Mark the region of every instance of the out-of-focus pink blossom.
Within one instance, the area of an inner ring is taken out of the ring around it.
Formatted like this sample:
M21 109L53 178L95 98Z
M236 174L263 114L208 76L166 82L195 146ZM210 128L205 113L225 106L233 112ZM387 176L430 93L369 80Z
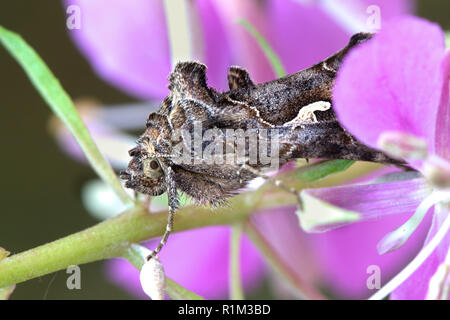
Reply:
M276 78L266 58L254 39L236 22L240 19L246 19L263 34L279 55L288 72L296 72L317 62L345 46L357 26L364 28L368 15L366 10L369 5L379 5L383 20L412 10L412 1L359 0L318 1L272 0L268 1L248 0L198 0L192 2L190 17L195 20L196 34L193 38L200 47L195 50L193 58L204 62L208 67L208 84L220 90L226 89L226 75L228 67L234 64L247 68L256 83ZM160 99L167 94L167 77L171 69L163 2L158 0L135 0L124 5L120 0L65 0L65 4L79 5L82 13L82 29L69 31L78 46L101 77L131 95L144 99ZM383 223L368 222L365 226L352 225L325 235L306 235L299 227L294 214L294 207L254 215L253 222L286 267L293 271L293 276L318 284L319 280L334 291L337 296L362 298L368 295L364 279L367 263L379 263L388 274L393 274L411 255L415 247L413 243L393 259L379 258L374 250L376 237L398 224L401 217L388 219ZM168 276L193 291L208 298L223 297L227 286L229 227L213 227L173 235L161 256ZM250 287L261 278L263 266L254 249L243 239L242 257L244 283ZM113 278L132 292L140 293L138 272L126 263L117 261L108 266ZM351 23L343 23L347 18Z
M362 220L384 217L379 221L386 221L386 216L415 210L411 206L423 205L430 197L439 195L441 200L436 205L433 222L424 245L429 243L443 224L450 211L448 207L450 180L444 178L450 176L449 110L450 54L445 52L444 37L442 30L436 24L414 17L403 17L384 24L383 29L369 42L352 51L346 59L339 73L334 90L334 106L341 123L360 140L376 149L386 146L387 136L391 137L401 152L416 158L406 159L409 163L423 173L425 178L395 182L390 196L383 197L383 192L389 189L393 183L345 187L338 188L335 193L329 194L334 190L311 190L306 192L334 206L347 210L360 212ZM450 243L450 233L448 233L429 257L391 296L395 299L424 299L428 288L428 282L446 257ZM411 232L415 230L416 223L411 222L384 237L378 246L381 252L393 250L402 245L408 238L407 225L413 226ZM415 147L422 150L422 143L414 137L421 138L429 148L423 152L413 152ZM428 210L427 206L422 211L418 210L414 216L419 222Z

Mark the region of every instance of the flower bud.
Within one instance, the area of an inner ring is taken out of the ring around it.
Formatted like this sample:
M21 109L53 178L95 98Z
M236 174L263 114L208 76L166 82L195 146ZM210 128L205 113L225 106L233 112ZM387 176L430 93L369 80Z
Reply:
M427 142L424 140L415 136L401 132L392 131L388 131L381 134L378 140L377 144L379 147L381 149L391 156L398 159L415 159L422 160L426 158L428 153L427 146Z
M153 300L164 300L165 289L166 285L164 269L157 257L153 257L143 265L140 273L140 277L141 285L145 293Z
M431 156L425 162L423 166L423 174L432 185L440 189L450 189L450 163L443 159L436 156Z

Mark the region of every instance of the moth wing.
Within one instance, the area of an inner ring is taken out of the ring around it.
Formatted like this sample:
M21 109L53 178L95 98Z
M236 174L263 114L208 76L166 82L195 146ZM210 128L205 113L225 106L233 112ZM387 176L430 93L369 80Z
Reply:
M228 75L228 79L229 89L232 90L243 88L251 88L255 86L255 85L251 79L249 74L248 71L238 66L232 66L229 70Z
M212 102L211 92L207 85L206 72L207 67L202 63L195 61L191 61L187 62L178 62L169 78L169 88L175 101L186 99L193 99L208 102Z

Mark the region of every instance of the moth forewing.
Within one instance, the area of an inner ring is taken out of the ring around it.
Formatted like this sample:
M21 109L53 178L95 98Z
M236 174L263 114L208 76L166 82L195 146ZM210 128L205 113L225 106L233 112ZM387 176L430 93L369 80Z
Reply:
M131 161L121 177L126 180L126 186L144 194L155 195L167 192L169 200L169 212L167 228L160 243L149 258L155 256L162 248L172 230L174 213L178 207L177 190L185 193L201 204L222 205L226 198L236 193L256 176L267 177L261 171L268 168L273 169L293 159L300 158L315 158L359 160L398 164L399 162L374 149L368 147L358 141L340 125L332 108L332 89L336 75L345 56L352 48L369 40L373 35L361 33L353 36L347 46L332 56L307 69L265 83L255 84L246 70L236 66L231 67L228 75L229 91L219 92L207 86L205 65L194 61L178 63L169 77L170 94L163 100L159 111L149 115L146 124L147 129L138 141L138 146L130 150ZM275 180L274 183L298 196L298 192ZM164 174L159 175L155 170L154 158ZM218 142L211 138L218 137Z

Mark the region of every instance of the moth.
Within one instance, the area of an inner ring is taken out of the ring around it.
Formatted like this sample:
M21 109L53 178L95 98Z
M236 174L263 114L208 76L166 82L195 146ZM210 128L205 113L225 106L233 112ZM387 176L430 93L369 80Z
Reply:
M261 161L248 162L251 151L247 139L242 140L241 152L244 160L240 162L219 162L203 161L202 154L209 146L202 141L197 144L197 153L190 140L195 140L196 131L203 134L212 129L220 136L224 136L228 130L250 131L259 134L264 131L269 132L265 139L272 139L275 131L278 139L276 159L280 165L297 158L347 159L396 164L400 163L386 155L361 143L340 125L332 108L332 89L336 75L345 56L354 47L369 40L373 34L359 33L352 36L346 47L330 57L309 68L266 83L255 84L246 70L236 66L230 67L228 75L229 91L219 92L207 85L205 65L195 61L178 63L168 78L170 94L161 103L159 111L150 114L146 122L146 130L137 141L137 146L128 152L132 158L126 170L121 173L121 178L126 180L125 186L145 195L156 196L168 192L169 213L166 230L158 246L148 258L155 256L165 244L173 226L174 214L178 207L178 190L193 198L197 203L218 206L257 176L268 164ZM184 148L188 159L179 157L180 145ZM200 130L195 129L200 124Z

